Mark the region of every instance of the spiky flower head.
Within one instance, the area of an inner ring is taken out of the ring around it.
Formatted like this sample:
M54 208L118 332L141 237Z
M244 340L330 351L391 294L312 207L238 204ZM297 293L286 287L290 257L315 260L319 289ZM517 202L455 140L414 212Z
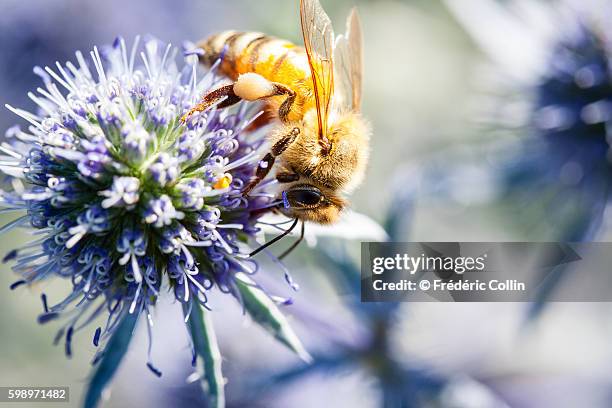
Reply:
M520 143L493 149L503 154L490 156L501 176L500 189L519 199L522 208L542 207L545 214L537 214L528 224L545 220L566 240L583 240L598 230L604 209L609 201L608 192L612 183L612 160L611 143L612 107L611 32L608 23L611 8L603 3L562 0L555 3L509 1L502 4L489 0L476 0L468 2L455 2L448 0L447 4L495 63L492 76L479 76L478 81L486 83L487 94L495 97L487 102L482 120L497 142L509 133L520 136Z
M610 138L612 134L609 130L612 120L612 72L609 62L612 57L608 35L587 21L577 20L574 30L560 37L558 42L554 44L544 72L534 89L535 99L530 119L532 127L537 136L544 140L549 151L551 160L557 168L557 176L564 184L576 184L581 182L585 176L601 177L608 183L612 183L612 153L610 149ZM588 183L594 180L584 180Z
M177 49L152 39L140 45L138 39L130 52L120 37L110 46L91 51L91 65L80 52L76 53L76 63L57 64L56 68L34 69L44 80L44 87L29 95L38 106L37 114L7 106L29 124L27 131L15 126L7 132L8 141L0 147L3 155L0 169L10 177L10 186L1 195L2 212L26 211L6 227L29 226L35 230L36 240L8 254L6 260L14 260L13 269L23 276L13 287L59 276L71 280L72 291L64 300L48 303L43 294L44 311L38 321L45 322L62 317L65 324L58 337L65 336L66 352L70 356L72 335L103 313L107 322L93 333L94 344L101 347L97 357L102 358L105 344L125 317L145 313L151 325L151 310L166 285L183 305L186 322L195 305L207 307L207 295L213 287L252 302L245 306L274 306L243 284L253 282L244 276L237 284L236 274L250 275L256 272L257 264L247 256L251 250L248 243L258 231L256 223L260 214L277 203L273 195L266 193L266 183L247 198L241 192L258 162L262 140L252 134L245 137L245 129L253 118L244 106L235 113L214 110L193 116L184 126L178 120L215 82L210 72L201 79L197 78L197 49L187 50L184 64L176 65ZM194 340L194 361L198 343Z

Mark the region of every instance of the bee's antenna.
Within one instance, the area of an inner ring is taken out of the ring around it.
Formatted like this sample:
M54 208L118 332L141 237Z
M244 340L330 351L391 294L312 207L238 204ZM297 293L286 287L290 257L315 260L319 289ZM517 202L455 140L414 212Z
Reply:
M303 241L305 232L305 222L302 221L300 235L297 241L295 242L286 250L279 256L278 257L279 260L281 260L291 253L299 244Z
M272 245L292 232L292 231L297 225L299 220L300 219L296 218L290 227L285 231L279 235L268 242L259 247L249 254L249 257L252 257L266 248Z

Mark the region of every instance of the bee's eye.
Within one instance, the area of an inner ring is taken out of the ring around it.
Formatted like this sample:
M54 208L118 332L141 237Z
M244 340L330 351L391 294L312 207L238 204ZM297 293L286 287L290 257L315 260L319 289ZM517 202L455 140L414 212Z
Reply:
M299 186L287 191L287 199L291 207L313 207L318 205L322 201L324 197L322 193L318 188L311 186Z

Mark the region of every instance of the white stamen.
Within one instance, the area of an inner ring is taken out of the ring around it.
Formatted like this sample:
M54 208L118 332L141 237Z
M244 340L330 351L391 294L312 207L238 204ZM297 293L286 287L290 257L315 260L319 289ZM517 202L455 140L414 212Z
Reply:
M73 247L85 236L86 232L79 232L74 235L67 241L65 245L67 249L71 249Z
M123 66L122 66L124 73L128 73L127 72L129 68L128 61L126 44L124 39L120 37L120 46L122 61Z
M187 281L184 281L185 293L184 297L184 301L187 302L189 299L189 294L190 296L189 290L189 286Z
M20 162L18 161L0 161L0 166L16 166L20 165Z
M74 91L73 90L67 82L62 79L58 74L49 67L45 65L45 71L51 76L60 84L70 92Z
M140 36L136 36L132 49L130 57L129 68L129 73L132 74L133 72L136 54L138 47L139 42L140 40Z
M187 273L185 273L185 275L201 292L205 292L207 290L189 274Z
M241 224L217 224L216 227L218 228L237 229L243 230L243 225Z
M140 53L141 59L142 59L149 78L150 80L152 77L152 73L146 56L144 52L142 52Z
M259 156L258 155L255 150L246 155L239 159L234 161L223 167L223 172L228 172L234 169L250 162L255 158Z
M228 254L232 254L233 252L232 248L231 248L216 229L213 229L212 231L213 235L215 235L217 239L226 251Z
M62 102L59 100L55 98L57 97L53 95L46 90L42 88L38 87L37 89L37 93L38 92L46 98L54 103L59 106L63 106ZM52 87L49 88L52 89Z
M134 274L135 281L139 283L142 282L143 278L137 261L137 257L133 254L132 253L131 260L131 264L132 270Z
M0 171L1 171L7 175L15 177L22 178L24 177L24 170L21 168L17 168L5 166L0 166Z
M21 117L39 129L44 131L44 130L41 124L35 120L36 118L34 115L29 112L16 108L15 108L8 104L5 104L5 107L12 112L17 115Z
M156 81L158 81L160 77L164 70L165 65L167 60L168 55L172 48L172 47L171 43L168 43L168 44L162 58L160 65L159 71L157 76Z
M48 107L48 101L43 100L34 95L32 92L28 92L27 94L30 99L34 102L49 115L51 116L54 112Z
M86 157L83 153L72 150L70 150L59 148L51 148L49 150L52 155L55 155L66 159L72 161L76 162L82 160L84 160Z
M106 88L107 79L105 73L99 53L97 46L94 46L94 49L90 54L93 60L97 72L98 74L99 80Z
M139 284L137 290L135 294L134 299L131 304L129 311L130 314L133 314L135 310L137 301L139 300L139 296L142 285L143 284Z
M24 157L20 154L12 150L11 146L6 144L7 143L3 143L1 144L0 145L0 151L1 151L11 156L20 159Z
M131 251L127 251L118 261L121 266L126 265L129 260L130 260L132 253Z
M84 74L89 80L93 79L88 65L85 60L81 51L76 51L75 54L80 68L80 72L84 73Z
M28 193L24 193L21 198L25 200L32 201L39 201L46 200L54 196L54 192L50 191L51 190L46 190L46 191L38 193L34 193L30 192Z
M75 84L67 73L64 68L59 62L60 61L56 61L56 66L59 71L62 75L67 83L69 84L71 93L72 92L76 92L78 87Z
M208 247L212 245L213 243L212 241L208 240L206 241L190 241L184 242L184 245L194 247Z

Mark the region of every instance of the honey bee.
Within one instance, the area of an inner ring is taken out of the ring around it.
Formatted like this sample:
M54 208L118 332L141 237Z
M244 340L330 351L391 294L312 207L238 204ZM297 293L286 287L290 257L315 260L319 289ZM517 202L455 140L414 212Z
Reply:
M343 195L353 190L363 179L368 157L369 127L360 112L363 65L361 22L355 8L348 17L346 34L336 37L330 19L317 0L300 0L300 13L304 47L260 33L228 31L209 36L197 45L205 51L200 61L208 67L220 59L219 71L234 82L210 92L184 116L183 121L195 112L204 111L215 105L219 108L230 106L242 100L263 101L265 113L273 125L268 136L272 148L261 161L251 182L245 187L243 194L247 195L268 175L274 164L276 168L275 177L282 188L278 196L283 202L280 212L295 219L294 227L298 220L327 224L337 221L341 212L348 204Z

